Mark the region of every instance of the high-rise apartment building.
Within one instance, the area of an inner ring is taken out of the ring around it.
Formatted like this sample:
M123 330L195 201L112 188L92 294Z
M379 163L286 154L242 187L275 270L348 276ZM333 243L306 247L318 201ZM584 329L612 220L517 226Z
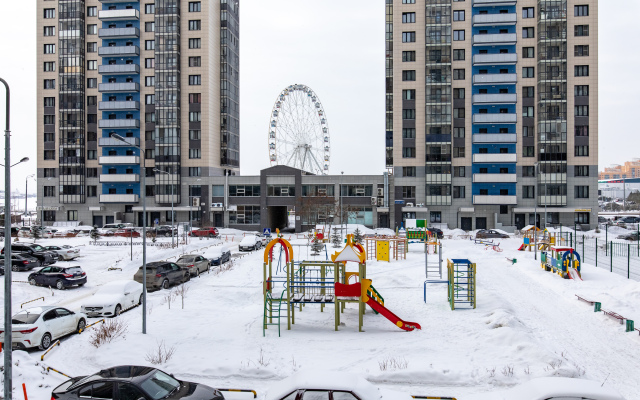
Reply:
M186 0L37 0L37 30L38 94L37 101L38 203L44 223L65 222L98 225L118 221L142 224L141 190L146 193L149 224L170 221L172 204L180 221L192 219L222 223L222 213L205 200L212 197L210 181L215 177L239 172L239 0L190 1ZM146 187L140 187L142 173L146 178Z
M467 230L508 226L522 227L534 223L537 203L539 224L597 224L598 133L598 2L592 0L386 0L386 165L394 174L396 224L408 218L426 218L432 223L442 223Z

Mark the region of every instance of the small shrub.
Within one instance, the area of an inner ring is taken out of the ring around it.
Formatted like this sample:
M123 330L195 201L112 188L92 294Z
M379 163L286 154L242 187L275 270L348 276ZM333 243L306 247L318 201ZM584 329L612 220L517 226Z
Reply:
M90 342L93 346L97 348L106 343L110 343L120 337L124 338L128 328L128 325L119 319L109 319L92 330Z
M167 362L171 359L175 352L175 347L167 348L163 340L162 342L157 342L157 346L146 354L145 359L149 362L156 365L163 364Z
M394 371L398 370L407 369L409 363L403 357L399 358L388 356L382 360L378 361L379 367L381 371Z

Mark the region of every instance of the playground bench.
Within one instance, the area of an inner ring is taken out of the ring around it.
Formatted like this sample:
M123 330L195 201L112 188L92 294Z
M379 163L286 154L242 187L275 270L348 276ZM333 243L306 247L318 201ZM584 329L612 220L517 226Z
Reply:
M610 317L616 319L622 324L624 323L625 318L618 314L612 311L602 310L604 313L605 314Z

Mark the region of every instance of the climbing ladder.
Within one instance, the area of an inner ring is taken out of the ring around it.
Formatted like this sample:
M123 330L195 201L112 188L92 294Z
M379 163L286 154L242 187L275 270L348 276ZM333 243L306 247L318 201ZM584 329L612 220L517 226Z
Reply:
M454 259L448 261L447 265L448 275L448 299L452 310L456 309L457 305L467 305L475 309L476 307L476 264L471 262L467 259Z
M279 299L277 298L273 299L271 291L267 291L264 309L263 326L263 338L266 334L265 332L268 326L272 325L273 326L278 325L278 335L280 338L280 325L281 327L280 320L282 318L286 318L286 313L284 316L282 313L282 304L285 303L286 308L287 299L284 298L286 291L283 291Z
M435 254L431 254L426 248L425 255L425 273L426 279L424 282L424 301L426 304L426 289L427 283L448 283L448 277L443 276L443 271L442 264L443 260L442 255L442 244L439 242L436 248Z

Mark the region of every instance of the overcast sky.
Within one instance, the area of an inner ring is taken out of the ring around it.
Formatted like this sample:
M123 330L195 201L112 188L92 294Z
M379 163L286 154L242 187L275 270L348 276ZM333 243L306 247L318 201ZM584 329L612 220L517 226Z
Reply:
M251 175L268 166L267 136L271 110L279 92L291 83L304 83L315 91L325 108L331 136L331 174L380 174L384 168L384 0L241 0L240 42L241 52L241 174ZM640 134L632 121L640 111L640 43L637 39L637 17L640 13L640 1L634 0L600 1L599 95L600 168L640 157ZM36 172L36 50L36 0L9 1L3 0L0 9L0 76L9 82L12 92L12 162L26 156L32 161L12 168L12 187L24 190L26 176ZM0 89L0 125L4 131L4 91Z

